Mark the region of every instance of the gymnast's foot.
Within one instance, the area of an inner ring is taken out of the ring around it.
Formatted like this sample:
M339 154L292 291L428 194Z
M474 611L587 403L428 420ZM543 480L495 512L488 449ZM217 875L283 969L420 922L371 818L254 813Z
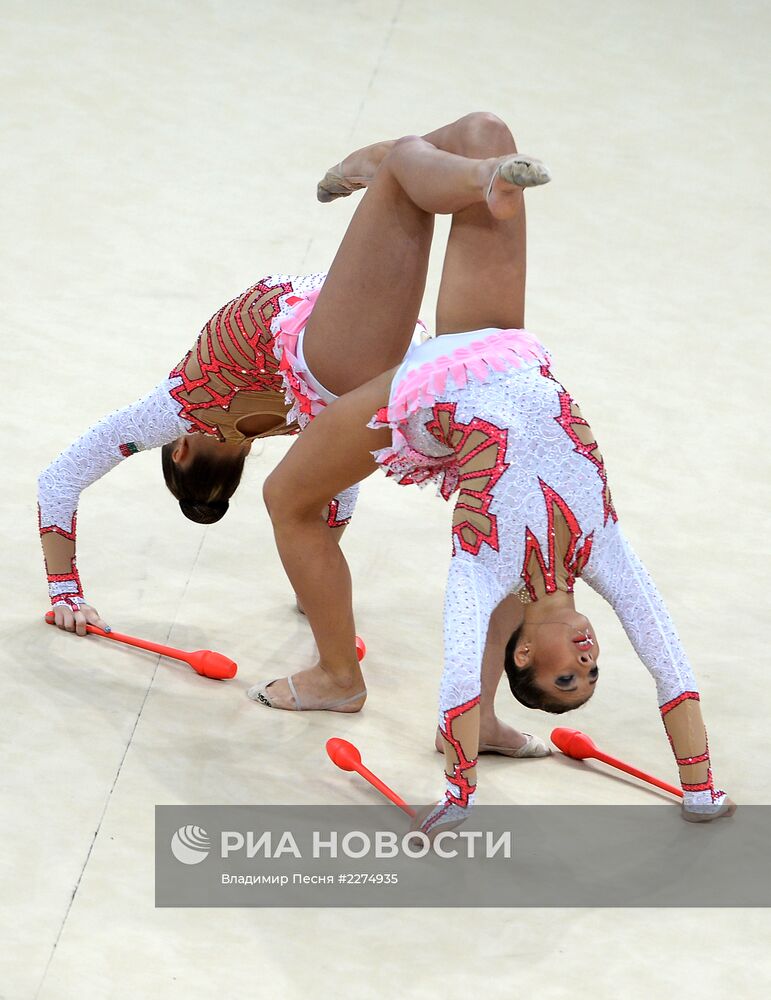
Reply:
M343 713L353 713L361 710L367 695L363 677L358 667L345 682L338 682L318 665L290 676L255 685L247 691L248 697L270 708L292 711L333 711Z
M520 732L500 721L497 717L493 716L490 720L481 720L480 725L480 740L479 753L492 753L515 758L532 758L548 756L551 752L548 746L539 737ZM435 747L437 751L444 753L444 743L438 728L435 740Z
M323 203L328 203L339 198L348 196L354 192L368 186L383 159L393 145L393 140L374 144L353 152L339 163L329 169L317 186L317 200Z
M493 169L486 192L486 199L490 212L495 218L503 220L513 217L520 210L522 188L544 185L552 179L548 169L541 161L523 154L514 154L492 160L485 161L485 171Z

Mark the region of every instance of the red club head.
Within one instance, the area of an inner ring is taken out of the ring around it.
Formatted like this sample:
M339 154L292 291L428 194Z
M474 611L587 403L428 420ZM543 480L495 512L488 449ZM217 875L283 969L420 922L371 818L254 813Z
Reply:
M335 737L329 739L326 744L326 748L328 755L334 764L340 768L347 771L355 771L361 763L361 755L357 748L349 742L340 738Z
M237 664L232 660L222 654L209 650L198 650L189 654L187 661L194 670L201 675L216 679L229 679L235 676L237 671Z
M583 759L595 756L597 748L591 739L582 732L564 727L558 727L551 732L551 739L555 746L564 754L575 759Z
M358 661L361 662L366 654L366 647L364 641L358 636L356 636L356 649Z

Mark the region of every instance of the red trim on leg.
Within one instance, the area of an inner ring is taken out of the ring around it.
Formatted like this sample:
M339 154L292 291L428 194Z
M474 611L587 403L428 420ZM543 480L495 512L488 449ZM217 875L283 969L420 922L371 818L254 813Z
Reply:
M453 724L457 718L479 705L481 698L476 697L444 713L444 726L439 727L443 737L454 749L458 759L454 765L452 775L446 775L448 783L452 783L459 791L455 795L448 786L445 795L445 802L443 807L426 821L423 827L424 832L429 832L443 817L453 804L466 809L470 802L470 798L477 786L470 783L465 773L476 766L479 757L470 760L466 757L459 739L453 734Z

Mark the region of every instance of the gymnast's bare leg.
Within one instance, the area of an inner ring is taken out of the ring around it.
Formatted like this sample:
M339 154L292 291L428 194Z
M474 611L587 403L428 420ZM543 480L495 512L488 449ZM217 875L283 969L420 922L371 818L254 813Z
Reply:
M526 264L526 221L523 193L518 189L507 193L517 206L509 219L496 218L485 203L476 203L454 213L446 253L437 307L436 328L438 335L487 326L505 329L524 327ZM483 665L480 707L480 744L484 752L501 752L513 756L545 756L549 748L539 739L520 732L496 718L494 700L503 670L505 644L512 632L521 622L521 604L512 600L504 601L492 616ZM474 113L422 137L429 143L449 153L482 159L518 152L515 140L507 125L493 114ZM352 152L328 172L318 186L318 200L329 201L368 186L394 142L380 142ZM436 749L443 750L441 738L437 732Z
M519 233L524 246L524 221L521 187L544 182L549 177L537 161L516 162L507 152L477 158L479 138L473 135L474 149L464 145L480 126L508 136L507 143L513 144L507 129L491 116L474 117L436 131L426 139L414 136L397 141L382 160L351 222L307 326L305 337L305 358L314 375L336 395L346 394L400 361L413 332L423 294L435 214L459 215L478 206L453 225L436 318L442 333L463 329L464 313L503 328L523 325L524 259L513 259L510 250L500 250L500 243ZM306 577L321 571L345 591L332 605L346 616L317 638L319 665L294 676L295 694L284 677L265 688L272 707L294 709L299 698L303 708L327 708L334 702L338 711L359 711L367 695L355 651L350 576L338 546L330 548L318 529L314 511L312 518L299 511L297 518L281 521L278 532L290 532L285 544L279 544L285 567L311 623L327 619L332 611L325 598L325 586ZM482 283L465 283L465 300L447 287L470 254L489 244L490 276ZM283 499L274 496L269 479L264 493L269 510ZM376 467L369 457L356 474L362 479ZM323 494L327 477L318 475L318 492ZM431 137L452 149L439 148L429 141ZM502 223L501 231L490 220ZM514 173L503 170L510 163Z

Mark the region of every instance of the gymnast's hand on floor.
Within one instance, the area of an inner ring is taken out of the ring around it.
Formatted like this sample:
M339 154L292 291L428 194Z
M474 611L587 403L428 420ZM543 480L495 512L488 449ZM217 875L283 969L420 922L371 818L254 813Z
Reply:
M106 631L111 631L110 627L100 616L97 609L83 602L76 611L64 604L58 604L53 606L54 624L59 628L83 636L87 635L86 628L87 624L96 626Z
M696 823L710 822L710 821L721 818L730 818L736 812L737 806L728 796L725 795L721 803L710 810L700 811L688 809L685 802L682 803L681 812L683 819L689 822Z
M464 808L454 805L448 806L446 799L442 799L438 802L424 807L418 811L414 817L410 827L410 831L422 831L426 836L431 844L435 839L440 833L453 830L462 825L471 813L471 808Z

